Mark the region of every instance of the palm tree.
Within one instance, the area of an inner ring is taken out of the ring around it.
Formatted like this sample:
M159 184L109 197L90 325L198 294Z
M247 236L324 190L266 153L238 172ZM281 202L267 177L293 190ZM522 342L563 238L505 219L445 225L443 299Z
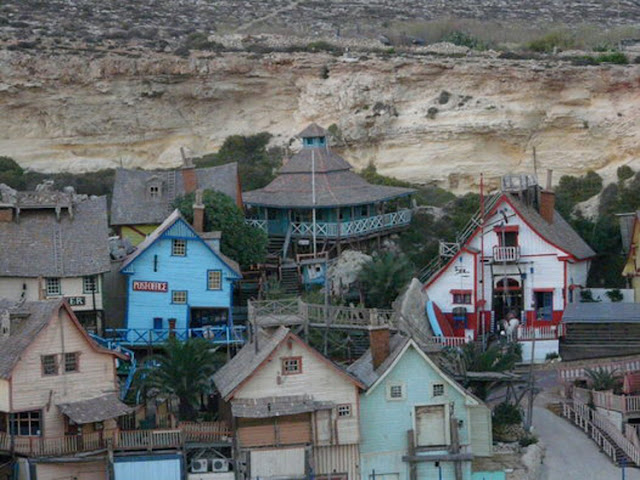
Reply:
M178 399L180 419L192 419L195 415L195 408L201 396L212 392L212 382L211 378L218 366L215 356L211 353L211 344L203 338L193 338L183 342L171 337L163 346L163 352L150 358L142 372L144 385L158 395L168 395Z
M617 369L609 371L601 367L593 369L585 368L586 375L590 381L593 390L600 391L613 390L619 387L621 383L621 379Z
M364 265L358 275L358 279L361 286L361 293L363 294L366 306L373 308L390 308L393 301L395 300L402 288L406 286L411 279L413 274L413 268L407 259L404 255L388 252L376 256Z

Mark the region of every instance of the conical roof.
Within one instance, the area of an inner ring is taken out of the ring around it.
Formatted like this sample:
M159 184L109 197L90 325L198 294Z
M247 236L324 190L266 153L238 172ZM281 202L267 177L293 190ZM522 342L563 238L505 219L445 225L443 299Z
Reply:
M329 134L327 130L315 123L311 123L302 131L296 136L300 138L319 137L325 137Z

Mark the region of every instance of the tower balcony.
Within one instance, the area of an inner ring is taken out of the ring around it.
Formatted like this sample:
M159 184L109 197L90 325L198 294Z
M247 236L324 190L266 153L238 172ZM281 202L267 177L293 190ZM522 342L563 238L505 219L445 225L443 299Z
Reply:
M517 263L520 259L520 246L493 246L493 263Z

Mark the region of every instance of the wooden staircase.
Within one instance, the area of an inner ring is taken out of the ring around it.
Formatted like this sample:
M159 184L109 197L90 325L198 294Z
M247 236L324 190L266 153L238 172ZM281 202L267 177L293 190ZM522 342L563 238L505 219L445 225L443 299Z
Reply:
M283 290L288 294L298 294L300 289L300 283L298 269L297 265L294 263L284 263L280 268L280 285Z

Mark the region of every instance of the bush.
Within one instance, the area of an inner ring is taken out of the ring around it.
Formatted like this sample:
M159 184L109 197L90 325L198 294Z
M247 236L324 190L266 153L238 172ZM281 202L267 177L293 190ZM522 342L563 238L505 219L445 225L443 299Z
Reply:
M463 46L473 49L484 49L486 48L485 44L475 37L463 31L456 30L450 33L443 37L442 41L452 43L456 45Z
M393 302L397 297L400 291L408 284L412 277L413 273L413 269L407 258L402 254L397 254L389 252L385 252L374 257L370 261L363 265L361 270L358 275L358 280L361 286L363 296L365 300L365 306L372 308L391 308Z
M629 64L629 60L625 54L621 52L613 52L611 53L601 54L596 57L596 61L599 63Z
M580 291L580 302L583 303L592 303L597 302L593 297L592 291L589 289L584 289Z
M506 402L502 402L495 407L492 414L493 422L496 425L517 425L522 423L522 413L519 407Z
M25 186L24 171L16 161L9 157L0 156L0 184L4 183L15 189L24 189Z
M312 52L317 52L321 51L333 53L341 53L341 48L335 45L325 41L315 41L307 44L305 50Z
M224 49L223 45L217 42L209 41L207 35L201 32L194 32L187 36L184 47L191 50L201 50L216 51L220 51Z
M558 352L550 352L546 354L545 359L546 360L548 361L556 359L560 357Z
M584 201L599 193L602 189L603 185L602 177L593 171L590 171L581 177L561 176L556 195L557 203L556 207L565 218L569 218L575 205L580 202Z
M622 293L620 289L616 288L611 290L606 291L606 294L608 298L609 298L611 302L622 302L623 298L624 298Z
M575 40L569 32L565 31L555 31L546 34L530 42L526 47L530 50L541 53L552 53L556 49L566 49L575 47Z
M534 435L528 434L519 439L519 443L520 447L524 448L530 446L530 445L538 443L538 437Z
M627 165L623 165L623 166L618 167L617 172L616 171L618 180L623 181L633 177L634 173L633 169Z

